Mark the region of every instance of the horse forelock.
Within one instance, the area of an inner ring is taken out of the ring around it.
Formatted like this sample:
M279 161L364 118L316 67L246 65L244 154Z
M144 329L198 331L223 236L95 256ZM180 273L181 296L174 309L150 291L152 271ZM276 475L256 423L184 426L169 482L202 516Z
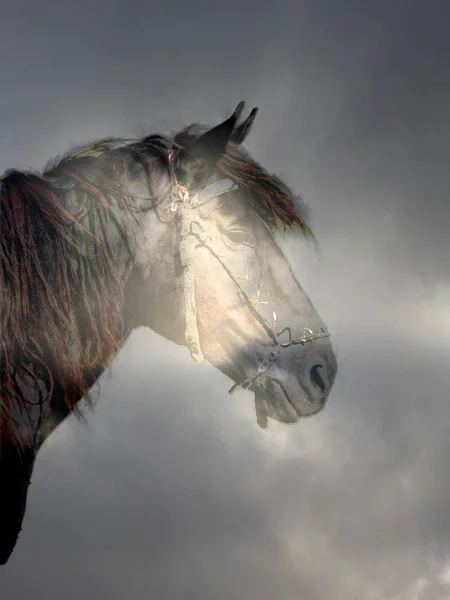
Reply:
M274 232L287 229L300 232L304 237L314 240L314 235L309 224L308 209L300 195L294 195L288 187L278 176L271 174L260 166L240 145L230 141L217 166L219 174L234 181L244 193L246 199L251 207L269 227ZM209 128L198 123L193 123L174 135L174 140L179 144L188 146L206 132Z

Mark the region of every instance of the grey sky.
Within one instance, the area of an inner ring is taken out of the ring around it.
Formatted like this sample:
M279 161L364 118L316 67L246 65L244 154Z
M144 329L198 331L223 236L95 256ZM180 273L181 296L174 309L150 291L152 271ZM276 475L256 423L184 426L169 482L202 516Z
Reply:
M102 378L102 392L90 433L72 418L52 436L37 459L22 533L12 558L0 574L1 598L139 598L239 600L440 600L450 597L450 400L448 372L450 361L450 34L450 6L445 1L287 1L265 6L258 2L141 3L128 1L64 2L3 0L0 7L0 172L11 167L43 167L47 160L77 143L109 135L138 136L153 132L167 133L196 119L213 125L229 114L242 99L261 108L247 146L255 158L303 195L311 209L321 255L290 241L285 245L304 286L332 332L340 367L337 383L324 413L293 427L270 422L267 433L257 429L251 396L244 392L228 397L229 380L210 366L195 367L186 351L148 331L138 330L113 364L113 379Z

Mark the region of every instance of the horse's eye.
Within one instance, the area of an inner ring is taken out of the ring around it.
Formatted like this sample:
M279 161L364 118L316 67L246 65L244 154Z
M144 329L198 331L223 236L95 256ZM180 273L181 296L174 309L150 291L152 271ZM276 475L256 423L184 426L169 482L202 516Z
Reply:
M252 241L251 236L248 232L243 230L236 229L227 232L227 237L232 243L237 244L243 244L252 245Z

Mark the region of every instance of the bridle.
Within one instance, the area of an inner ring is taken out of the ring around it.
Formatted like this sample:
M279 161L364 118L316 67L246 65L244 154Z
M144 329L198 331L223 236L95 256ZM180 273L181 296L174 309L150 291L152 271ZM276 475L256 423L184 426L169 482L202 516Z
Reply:
M211 246L212 236L207 233L199 221L199 208L216 197L239 188L231 179L221 179L192 194L176 180L174 165L175 151L168 147L168 159L172 184L172 190L165 208L161 209L173 214L178 228L180 241L179 250L183 273L185 316L185 341L193 359L198 363L202 363L204 358L201 348L197 323L195 295L195 249L200 245L206 248L216 259L235 284L241 298L247 305L254 317L262 326L274 344L269 354L260 364L255 373L240 383L235 383L229 390L230 395L238 388L248 389L261 374L267 371L280 356L281 349L331 336L324 326L312 328L306 326L297 331L288 326L277 332L275 317L273 327L258 309L258 304L266 304L259 301L259 291L256 300L252 300L239 283L237 279L248 279L248 274L244 277L235 275L227 266L223 258ZM265 222L253 211L267 229L276 243L273 234ZM287 341L281 342L279 338L286 332L288 336ZM288 263L293 278L296 279Z

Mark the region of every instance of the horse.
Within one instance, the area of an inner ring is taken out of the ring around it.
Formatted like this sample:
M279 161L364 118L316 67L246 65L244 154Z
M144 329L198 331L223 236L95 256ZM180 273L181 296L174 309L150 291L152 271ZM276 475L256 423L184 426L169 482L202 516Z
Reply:
M195 362L205 361L225 373L233 383L230 393L239 388L253 392L258 425L266 429L269 418L290 424L323 410L336 377L337 365L329 331L296 278L277 238L277 233L290 232L314 241L305 204L275 175L262 168L242 146L253 125L258 107L242 122L243 101L229 118L211 129L194 122L171 137L155 133L139 140L108 138L72 150L47 164L42 172L7 170L0 181L1 203L1 383L0 444L1 516L0 563L5 565L15 547L25 513L27 493L37 453L50 434L71 412L83 419L81 398L92 404L92 388L136 327L148 327L176 344L186 346Z

